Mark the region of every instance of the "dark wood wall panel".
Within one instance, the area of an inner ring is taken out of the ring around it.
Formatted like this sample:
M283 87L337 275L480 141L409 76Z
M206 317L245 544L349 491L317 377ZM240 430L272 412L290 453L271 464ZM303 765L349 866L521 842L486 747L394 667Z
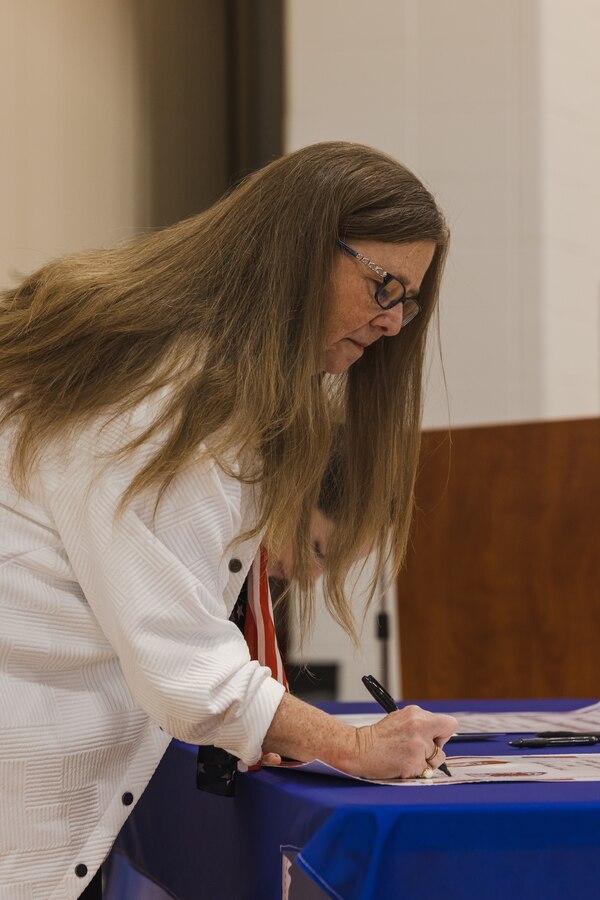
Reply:
M452 432L426 432L423 436L420 470L416 489L417 505L407 563L398 583L403 696L418 698L539 697L600 696L600 419L583 420L458 429Z

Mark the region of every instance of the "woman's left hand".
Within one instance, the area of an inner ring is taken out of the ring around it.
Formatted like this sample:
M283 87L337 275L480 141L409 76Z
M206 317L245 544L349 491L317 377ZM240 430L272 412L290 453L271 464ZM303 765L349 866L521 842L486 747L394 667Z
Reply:
M282 759L280 755L276 753L271 752L263 754L261 762L266 765L276 766L281 765Z

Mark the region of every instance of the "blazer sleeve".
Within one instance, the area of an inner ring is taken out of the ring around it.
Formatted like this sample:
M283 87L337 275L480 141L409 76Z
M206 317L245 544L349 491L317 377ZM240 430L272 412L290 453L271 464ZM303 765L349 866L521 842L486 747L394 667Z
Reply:
M250 659L248 648L237 626L228 620L229 611L224 598L238 593L257 549L259 538L229 549L229 543L249 526L242 512L242 485L206 461L189 467L171 483L155 512L155 496L136 498L119 516L116 511L123 492L135 472L124 465L94 467L91 449L79 446L77 461L64 468L62 476L54 476L47 502L76 578L103 633L118 656L123 675L134 698L154 722L170 734L187 742L218 745L250 765L260 758L262 742L285 690L271 675L271 670ZM232 555L242 563L229 566Z

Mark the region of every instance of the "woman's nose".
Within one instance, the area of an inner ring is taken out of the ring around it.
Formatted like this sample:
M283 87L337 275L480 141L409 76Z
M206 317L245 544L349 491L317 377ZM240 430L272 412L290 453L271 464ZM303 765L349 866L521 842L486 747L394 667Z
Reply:
M379 313L371 320L371 324L380 329L386 336L393 336L399 333L401 329L403 320L403 305L400 304L388 310L383 310Z

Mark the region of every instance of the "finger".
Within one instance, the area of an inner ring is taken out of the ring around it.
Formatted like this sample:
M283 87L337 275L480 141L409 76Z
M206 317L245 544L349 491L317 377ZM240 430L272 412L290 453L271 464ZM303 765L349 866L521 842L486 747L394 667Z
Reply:
M280 755L275 753L265 753L262 758L262 763L265 765L269 765L276 766L281 765L282 759Z
M440 748L438 744L434 742L432 749L429 755L426 756L426 762L431 765L435 759L436 760L440 752Z
M443 750L439 748L437 753L433 759L426 760L427 765L431 766L432 768L437 769L445 762L447 757Z
M458 731L458 721L452 716L441 715L436 717L435 728L435 734L433 737L434 742L441 747L445 744L452 735Z
M453 734L458 730L458 722L453 716L431 712L423 709L415 705L410 705L388 714L387 719L392 719L397 716L406 722L416 723L420 728L429 733L431 739L443 743Z

